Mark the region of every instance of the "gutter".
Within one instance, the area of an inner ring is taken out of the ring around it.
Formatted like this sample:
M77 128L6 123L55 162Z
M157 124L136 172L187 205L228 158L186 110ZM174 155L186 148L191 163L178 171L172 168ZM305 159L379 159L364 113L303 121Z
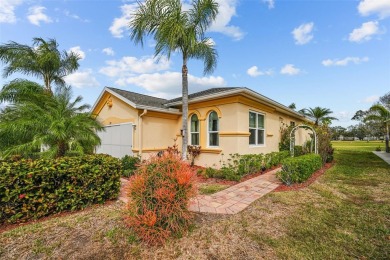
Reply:
M146 109L144 109L143 113L140 114L138 118L139 133L138 135L139 141L138 139L139 149L138 153L141 158L142 156L142 149L143 145L142 140L142 128L143 130L142 123L142 117L147 114L148 110Z
M263 101L267 104L268 104L280 109L277 111L283 111L288 114L299 118L306 119L307 119L305 116L279 103L260 94L250 89L246 88L237 88L239 89L235 89L226 91L216 94L212 94L199 97L195 98L189 99L189 104L196 102L207 100L209 100L213 98L223 97L231 95L244 93L250 96ZM175 101L177 102L166 103L165 106L170 106L181 105L182 101Z

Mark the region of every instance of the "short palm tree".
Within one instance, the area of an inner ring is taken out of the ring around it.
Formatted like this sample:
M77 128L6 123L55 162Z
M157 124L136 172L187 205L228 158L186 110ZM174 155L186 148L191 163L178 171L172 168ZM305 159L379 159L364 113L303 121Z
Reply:
M385 106L380 104L376 104L371 107L368 112L364 119L365 122L369 121L373 121L378 122L386 126L386 152L390 153L389 142L389 134L390 114L390 110Z
M139 9L134 13L130 22L131 38L134 42L143 45L144 38L148 36L153 36L156 42L155 51L155 56L166 55L169 59L172 52L179 52L182 56L182 131L183 135L182 142L182 158L186 159L188 139L187 121L188 113L188 74L187 61L192 58L199 59L204 61L204 74L212 73L215 68L217 61L217 53L210 38L205 37L205 32L215 19L218 12L218 4L213 0L203 0L193 1L190 10L183 10L182 4L180 0L147 0L145 3L139 2Z
M52 86L53 81L57 86L65 86L64 77L77 70L79 66L78 61L81 58L76 54L72 52L68 53L66 51L60 52L58 49L58 44L55 39L50 39L47 41L41 38L34 38L32 46L20 44L12 41L6 44L0 46L0 60L7 65L4 68L3 76L7 77L14 73L20 73L29 76L33 76L42 79L45 89L48 93L52 93Z
M0 143L1 149L0 153L1 157L5 157L16 154L25 155L30 155L43 150L39 155L46 157L61 157L72 151L77 152L80 154L92 152L94 147L100 144L100 139L95 132L102 130L102 126L86 111L89 107L88 105L78 105L83 99L79 96L72 101L71 87L57 87L56 91L51 95L47 95L45 91L38 92L29 100L23 100L12 104L6 107L0 114Z
M299 110L301 111L298 111L305 115L314 119L315 121L315 125L318 126L320 122L326 124L332 123L330 122L333 120L338 120L337 118L328 116L334 112L327 108L315 107L313 108Z

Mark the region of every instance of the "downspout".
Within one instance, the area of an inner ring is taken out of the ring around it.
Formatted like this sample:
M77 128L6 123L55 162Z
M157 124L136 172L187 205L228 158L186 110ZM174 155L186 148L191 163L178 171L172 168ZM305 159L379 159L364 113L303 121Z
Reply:
M139 132L138 136L139 140L138 139L139 149L139 156L142 157L142 150L143 146L142 139L142 128L143 130L142 123L142 117L147 114L148 110L146 109L144 109L143 113L140 114L138 120Z

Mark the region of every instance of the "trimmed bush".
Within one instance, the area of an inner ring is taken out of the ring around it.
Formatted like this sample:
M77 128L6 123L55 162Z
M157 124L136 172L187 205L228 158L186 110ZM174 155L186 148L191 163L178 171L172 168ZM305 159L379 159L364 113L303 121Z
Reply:
M135 156L133 156L125 155L121 160L122 172L122 176L124 177L128 177L132 176L137 168L137 167L140 162L140 158Z
M308 154L297 157L293 157L287 158L282 161L282 171L278 172L277 176L281 181L287 185L290 185L294 183L300 183L305 181L317 170L321 169L322 165L322 159L320 155L316 154Z
M57 159L22 160L8 161L0 161L0 223L8 222L12 223L35 219L62 211L82 209L92 204L103 203L108 200L117 198L120 188L120 164L119 160L107 155L89 155L81 157L64 157Z
M196 188L194 185L194 180L195 174L190 165L182 161L178 154L169 153L165 152L161 157L152 157L147 161L141 164L137 170L135 175L131 177L128 188L129 202L127 206L127 215L125 219L126 223L136 232L141 239L149 244L162 244L170 235L180 235L189 228L192 215L188 210L189 199L196 194Z
M244 155L234 154L229 154L230 158L228 159L226 164L224 161L220 170L218 170L211 168L206 168L206 177L211 177L224 179L234 181L240 181L242 177L250 174L257 173L276 166L280 165L282 160L290 156L290 152L286 151L280 152L274 152L263 155L264 154L248 154Z

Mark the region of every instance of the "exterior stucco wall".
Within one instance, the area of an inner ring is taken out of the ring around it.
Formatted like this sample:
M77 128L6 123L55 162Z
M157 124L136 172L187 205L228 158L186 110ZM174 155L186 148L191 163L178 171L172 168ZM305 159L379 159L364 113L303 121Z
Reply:
M229 159L229 154L237 153L242 154L267 153L279 150L280 134L280 127L284 124L290 124L291 121L297 125L301 123L297 119L277 111L273 108L252 100L246 97L236 96L195 103L189 105L189 124L191 115L196 114L199 120L201 154L195 161L196 165L216 167L221 167L220 161ZM94 111L99 121L104 125L127 123L132 123L136 126L133 130L133 151L135 155L142 150L142 158L146 160L150 156L173 145L176 142L180 151L182 140L180 133L182 121L181 116L167 113L152 111L147 111L142 118L138 117L145 111L135 109L121 100L107 93L105 93L100 100L98 105ZM249 111L265 114L265 144L258 146L249 146ZM208 144L208 117L211 111L215 111L218 115L219 119L219 147L210 147ZM296 145L300 145L309 138L305 130L299 129L296 134ZM108 103L113 105L109 107Z
M142 138L143 148L144 152L156 152L167 149L168 146L173 146L176 138L180 131L178 127L179 117L165 118L158 117L158 115L154 116L148 115L149 111L142 119Z

